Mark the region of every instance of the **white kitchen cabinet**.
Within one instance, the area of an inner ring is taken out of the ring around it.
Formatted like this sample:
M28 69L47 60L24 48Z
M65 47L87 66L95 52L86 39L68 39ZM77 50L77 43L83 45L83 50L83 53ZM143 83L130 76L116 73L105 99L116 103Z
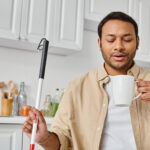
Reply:
M22 128L22 126L26 119L26 117L21 117L17 116L15 117L0 117L0 150L29 150L30 145L30 141L27 136L23 133ZM54 118L46 117L45 116L45 120L47 124L47 128L50 129L50 125L53 119ZM35 150L44 150L40 145L36 144L35 145Z
M21 25L20 36L21 40L23 40L35 43L39 43L39 42L42 37L46 37L47 29L51 27L50 25L49 27L49 22L48 22L50 18L51 13L50 10L51 10L53 6L51 4L51 0L23 0L22 11L22 16Z
M19 39L20 29L21 18L21 14L22 0L1 0L0 3L0 21L1 19L0 24L0 36L1 38L12 39Z
M85 0L85 28L88 29L95 31L97 31L97 26L104 16L105 16L112 11L122 11L126 13L128 13L130 5L129 1L131 0L117 0L113 1L107 0Z
M22 131L20 126L16 125L12 125L0 124L0 149L3 150L21 150L22 148Z
M39 43L41 38L47 38L50 42L50 48L51 46L50 52L54 53L63 54L67 54L78 51L82 48L83 24L84 4L84 0L2 0L0 3L2 8L4 9L0 9L0 14L4 14L0 16L1 22L5 22L0 24L0 32L2 27L5 32L5 27L8 31L8 34L0 34L0 45L5 46L23 49L27 49L32 50L37 48L37 44ZM8 35L11 34L16 34L12 37ZM11 38L15 41L6 40ZM11 28L13 24L13 29ZM15 33L13 32L15 28ZM5 2L5 5L2 4Z
M54 46L58 47L62 47L68 49L74 49L75 51L79 51L82 47L83 26L84 18L84 0L55 0L55 7L54 18L53 30L50 31L51 34L48 34L48 37Z
M3 150L29 150L30 145L30 141L28 137L23 133L21 127L22 129L22 125L20 124L21 125L13 124L1 124L0 127L0 149ZM36 144L35 145L35 150L44 150L40 145Z
M85 28L89 30L96 31L97 31L97 27L102 18L112 11L121 11L126 13L130 15L135 19L138 24L139 28L140 44L139 50L137 52L135 59L137 61L145 62L146 63L150 63L150 44L149 46L150 40L150 16L150 1L144 0L117 0L113 1L107 0L85 0Z
M133 11L133 15L135 15L136 19L138 22L139 29L140 43L139 50L137 51L136 60L138 60L142 62L146 62L150 63L150 43L149 45L150 41L150 1L144 0L136 0L138 1L134 7L136 6L136 8L134 12Z

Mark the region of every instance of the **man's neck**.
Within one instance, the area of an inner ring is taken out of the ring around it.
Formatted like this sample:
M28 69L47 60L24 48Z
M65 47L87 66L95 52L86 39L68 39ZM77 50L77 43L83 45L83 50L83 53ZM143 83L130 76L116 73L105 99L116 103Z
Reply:
M112 76L119 75L126 75L128 70L130 70L128 69L132 67L134 63L131 64L131 66L130 64L128 68L120 70L115 69L111 67L107 64L105 62L105 68L108 74Z

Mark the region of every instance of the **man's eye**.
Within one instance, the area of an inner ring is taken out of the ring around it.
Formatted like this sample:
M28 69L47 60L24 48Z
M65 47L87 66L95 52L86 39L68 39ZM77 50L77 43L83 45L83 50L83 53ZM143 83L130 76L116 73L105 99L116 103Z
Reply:
M111 43L115 41L113 40L107 40L107 42Z
M123 40L126 42L131 42L133 40L131 39L127 40Z

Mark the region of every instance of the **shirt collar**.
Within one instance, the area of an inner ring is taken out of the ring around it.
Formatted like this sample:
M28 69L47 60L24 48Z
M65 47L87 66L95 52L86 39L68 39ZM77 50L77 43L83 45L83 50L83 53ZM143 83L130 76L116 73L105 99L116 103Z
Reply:
M98 70L98 76L97 80L99 81L103 81L103 83L107 83L109 80L109 76L105 69L104 64L103 62L103 64ZM136 79L138 76L140 71L140 67L138 66L134 63L134 65L127 71L127 75L130 75L135 77Z
M138 78L140 71L140 67L138 66L134 63L134 65L127 71L127 75L135 76L134 77L135 79Z
M105 69L104 64L103 62L103 64L98 70L98 79L97 77L98 81L102 81L102 83L107 83L109 80L109 76Z

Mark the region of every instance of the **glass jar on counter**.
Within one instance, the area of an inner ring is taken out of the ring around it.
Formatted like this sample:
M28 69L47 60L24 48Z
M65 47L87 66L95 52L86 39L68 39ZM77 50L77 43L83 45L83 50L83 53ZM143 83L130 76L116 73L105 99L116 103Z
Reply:
M27 96L24 89L25 85L24 81L23 83L22 81L20 84L20 89L19 93L17 97L18 107L18 113L20 116L20 113L22 105L27 105Z
M29 112L32 108L32 106L28 105L22 105L21 108L20 112L20 116L28 116L29 114Z
M43 115L43 116L48 117L52 116L51 115L51 109L52 105L51 98L52 100L51 95L46 95L46 97L41 109L41 111Z
M52 112L51 116L54 117L56 113L59 106L59 105L61 98L61 90L60 92L59 88L56 88L54 96L52 98Z

